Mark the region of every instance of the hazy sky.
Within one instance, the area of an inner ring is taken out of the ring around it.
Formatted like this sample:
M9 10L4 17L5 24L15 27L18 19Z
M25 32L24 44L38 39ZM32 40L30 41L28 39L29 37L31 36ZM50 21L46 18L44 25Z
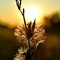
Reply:
M19 23L21 18L20 17L21 15L17 8L15 1L16 0L0 0L0 21L2 21L8 24L9 24L9 23L13 25L15 23ZM26 8L25 9L30 6L36 6L40 9L42 10L43 14L48 14L55 11L59 11L60 9L60 0L23 0L22 3L22 7Z

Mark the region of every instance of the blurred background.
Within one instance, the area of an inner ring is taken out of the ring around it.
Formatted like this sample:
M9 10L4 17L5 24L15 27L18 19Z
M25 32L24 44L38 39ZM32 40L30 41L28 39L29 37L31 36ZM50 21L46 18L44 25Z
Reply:
M43 58L45 58L42 60L47 59L47 60L60 60L60 13L59 12L55 12L54 14L51 14L52 15L46 16L44 17L44 25L43 25L46 31L46 34L45 35L46 35L46 40L45 43L39 45L37 51L36 51L36 55L34 60L36 59L36 60L39 60ZM9 28L9 27L7 27L7 25L4 24L4 23L0 22L0 60L13 60L13 58L17 52L17 51L20 46L19 42L16 40L16 37L14 36L14 28ZM37 59L38 58L38 59Z
M33 1L31 0L32 1L30 2L31 1L24 0L25 2L25 3L23 7L27 8L24 6L27 5L26 3L30 3L32 2L32 5L34 2L35 1L35 3L38 7L38 8L42 9L43 15L42 19L39 19L39 22L41 21L44 23L38 23L40 24L38 25L42 24L42 26L44 26L46 32L45 36L46 34L46 39L44 43L39 45L33 59L36 60L60 60L60 2L59 4L60 0L52 0L54 1L50 0L46 0L48 1L43 0L39 1L41 0L33 0ZM18 49L20 46L19 42L17 41L15 36L14 35L14 30L17 25L21 24L21 16L19 15L21 15L17 8L14 0L13 1L11 0L12 1L8 0L4 1L6 0L0 0L0 60L13 60L13 57L14 59L16 52L17 54ZM37 1L38 4L36 4Z
M41 60L39 59L44 60L60 60L60 13L58 12L56 12L48 16L45 16L44 19L44 25L43 25L45 29L46 33L46 38L45 43L39 45L36 53L35 58L34 60L36 59L37 60ZM40 58L40 56L41 56L41 57Z

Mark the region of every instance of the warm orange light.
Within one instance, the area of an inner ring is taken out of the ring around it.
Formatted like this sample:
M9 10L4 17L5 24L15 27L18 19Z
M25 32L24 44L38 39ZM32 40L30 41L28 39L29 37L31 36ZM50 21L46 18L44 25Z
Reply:
M34 7L31 7L27 8L25 12L25 16L27 21L34 21L34 19L39 19L41 16L42 15L41 10L37 9L39 8Z

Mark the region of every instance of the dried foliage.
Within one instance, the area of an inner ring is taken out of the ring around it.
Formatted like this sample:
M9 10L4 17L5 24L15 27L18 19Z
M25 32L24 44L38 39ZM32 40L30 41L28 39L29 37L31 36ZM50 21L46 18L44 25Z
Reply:
M19 42L21 47L20 48L18 51L18 53L17 53L15 58L13 59L16 60L32 60L32 56L34 55L34 53L36 50L39 44L44 42L45 40L45 31L43 27L41 26L36 27L36 18L33 23L33 25L31 21L27 26L25 16L25 11L24 7L22 12L21 9L21 1L23 0L16 0L16 2L17 6L23 17L24 25L25 26L20 27L22 26L17 26L17 27L14 32L14 34ZM30 57L31 59L29 59Z
M30 38L30 47L32 48L29 48L28 44L28 40L26 35L24 27L17 26L17 28L15 30L14 34L19 42L21 46L21 48L17 51L19 52L16 56L15 58L18 58L18 56L22 55L23 56L24 56L25 59L25 55L22 54L27 53L28 49L33 49L30 51L31 55L34 50L36 51L37 48L40 43L44 43L45 39L45 31L43 27L42 26L36 27L35 28L33 36ZM20 51L21 50L23 51ZM22 58L23 58L24 57L22 57ZM19 58L19 59L20 59L21 58Z

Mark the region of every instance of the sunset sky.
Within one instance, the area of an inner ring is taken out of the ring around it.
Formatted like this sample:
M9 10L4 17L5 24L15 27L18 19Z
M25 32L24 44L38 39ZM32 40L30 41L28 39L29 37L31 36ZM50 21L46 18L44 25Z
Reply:
M15 1L16 0L0 0L0 21L1 21L7 24L14 25L19 23L22 22L21 19L22 18L20 13L18 9L17 8ZM37 8L40 12L38 12L42 14L42 16L43 16L47 14L49 14L53 12L58 11L60 10L60 0L22 0L22 8L25 7L23 8L28 9L30 7L31 9L32 6Z

